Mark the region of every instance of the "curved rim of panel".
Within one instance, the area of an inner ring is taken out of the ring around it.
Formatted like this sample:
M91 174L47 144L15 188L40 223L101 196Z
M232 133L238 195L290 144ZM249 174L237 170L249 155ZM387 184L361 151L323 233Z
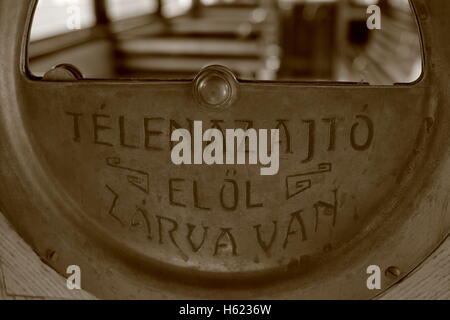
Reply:
M102 297L148 297L155 298L168 297L177 298L188 297L225 298L229 297L302 298L350 298L373 297L381 293L376 291L369 292L365 287L365 267L372 261L382 261L383 269L397 265L403 273L396 279L386 279L385 290L407 274L431 253L448 234L448 222L445 210L428 201L430 193L444 201L446 196L441 190L449 185L442 176L450 171L450 157L445 159L447 149L441 149L450 133L444 121L435 121L429 130L425 129L423 145L431 151L425 155L422 149L418 151L420 158L414 171L415 185L409 187L394 209L405 213L386 220L383 225L391 236L379 235L380 229L374 229L355 239L343 250L335 253L336 269L324 271L324 266L286 281L273 282L268 274L266 283L252 283L244 287L205 286L194 277L189 283L184 283L184 277L189 277L189 273L179 277L170 270L161 269L159 273L151 274L142 270L145 261L137 260L132 267L123 261L123 257L132 258L120 250L113 253L110 244L102 243L102 239L96 239L96 246L86 253L84 243L90 241L90 235L79 233L78 228L74 228L70 219L59 217L57 213L76 210L76 205L56 188L48 188L52 181L33 153L33 138L23 131L19 107L22 103L19 92L30 81L25 72L25 50L28 38L25 31L24 37L14 34L15 41L9 49L4 48L0 53L9 53L6 59L10 73L3 76L0 82L0 89L7 89L9 96L1 95L2 105L0 112L0 149L7 161L1 163L0 174L5 177L6 185L14 185L14 191L21 191L24 197L9 193L7 199L1 201L3 211L22 236L44 257L47 248L53 246L63 261L67 261L76 257L86 265L88 283L87 290ZM35 0L30 5L20 1L4 6L3 14L10 10L20 19L27 19L28 23L18 22L5 31L23 31L28 29ZM433 119L450 119L446 103L436 102L430 97L430 107ZM437 88L431 73L430 68L424 67L421 80L411 85ZM424 44L433 43L433 28L428 17L421 20L421 32L425 30ZM398 259L398 253L411 246L416 246L415 254ZM61 262L47 262L61 274L65 271ZM423 60L426 65L433 59L428 48ZM290 85L323 87L319 84L295 83ZM32 223L37 223L34 231L27 228ZM420 3L423 11L427 5L418 0L413 3ZM416 237L421 232L427 233L428 237ZM99 256L103 258L93 263L92 258ZM51 229L52 224L59 225L60 229ZM36 212L36 217L28 216L31 211ZM277 82L278 87L287 83ZM434 5L439 6L439 1L435 0ZM274 85L269 82L259 85ZM392 86L393 91L400 86ZM7 188L3 186L2 195ZM368 90L378 86L369 86ZM43 238L42 229L46 232Z

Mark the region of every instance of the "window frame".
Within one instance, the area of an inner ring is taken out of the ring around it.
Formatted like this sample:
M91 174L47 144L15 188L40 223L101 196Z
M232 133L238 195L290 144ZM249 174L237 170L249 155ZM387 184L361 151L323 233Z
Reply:
M40 77L35 75L31 72L29 67L30 61L44 57L81 45L94 41L109 38L111 34L118 35L125 32L134 30L152 22L150 18L159 19L164 18L163 13L163 0L158 0L158 9L154 12L148 13L138 16L113 21L108 18L107 0L94 0L94 15L96 20L93 26L84 29L71 31L58 35L30 42L30 37L33 19L39 0L36 0L31 16L31 21L28 32L28 43L26 53L26 63L25 67L26 73L31 79L39 79ZM427 60L424 44L423 31L419 20L419 16L416 8L412 0L408 0L412 13L413 13L420 45L421 63L421 74L413 81L388 84L371 84L367 82L341 81L326 80L322 81L282 80L238 80L243 83L273 84L301 84L323 86L346 86L350 85L357 86L384 87L413 86L417 85L424 80L426 72ZM174 17L170 17L169 19L191 14L196 9L196 5L202 6L201 0L193 0L190 9L186 12ZM140 81L168 81L166 80L141 78ZM117 79L100 79L103 80L119 80ZM193 81L185 79L180 81Z
M107 0L91 0L93 3L95 22L92 26L78 30L74 30L33 41L30 38L32 25L30 28L28 37L29 41L28 46L28 61L37 59L97 40L108 38L112 33L116 34L130 30L141 26L146 23L152 23L148 18L159 16L160 10L136 16L113 21L109 19L107 9ZM34 17L39 0L38 0L32 12L32 18Z

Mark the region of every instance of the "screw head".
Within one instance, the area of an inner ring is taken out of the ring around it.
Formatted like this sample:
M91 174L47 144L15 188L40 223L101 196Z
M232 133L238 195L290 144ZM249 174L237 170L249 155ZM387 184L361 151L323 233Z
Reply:
M401 271L398 267L394 266L391 266L386 269L385 274L388 278L395 279L396 279L401 276Z
M50 249L46 251L46 258L47 260L52 262L56 262L58 258L58 253L57 255L56 251Z

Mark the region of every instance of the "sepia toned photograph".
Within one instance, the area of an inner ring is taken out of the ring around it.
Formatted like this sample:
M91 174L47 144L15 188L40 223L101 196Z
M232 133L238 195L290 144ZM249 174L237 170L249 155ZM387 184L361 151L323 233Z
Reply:
M173 300L167 319L246 317L277 318L282 307L275 301L328 300L450 300L450 4L449 0L0 0L0 300Z

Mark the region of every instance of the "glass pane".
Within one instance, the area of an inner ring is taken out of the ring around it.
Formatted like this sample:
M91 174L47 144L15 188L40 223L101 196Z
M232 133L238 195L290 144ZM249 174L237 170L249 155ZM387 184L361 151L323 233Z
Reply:
M340 81L387 85L397 83L414 82L422 73L421 47L417 22L408 0L149 0L106 0L112 27L102 40L104 44L87 47L83 41L83 49L72 47L60 53L58 63L62 60L70 64L76 56L77 66L86 74L95 74L95 78L108 78L112 74L117 78L192 79L203 67L213 64L222 64L233 70L240 79L280 81ZM68 2L42 0L33 26L35 34L47 28L47 24L58 23L64 30L67 17L66 8L55 7L55 3ZM123 24L116 21L132 16L140 16L149 15ZM107 72L98 75L88 68L94 64ZM31 70L40 61L31 59ZM78 5L89 3L81 0ZM92 41L99 41L98 35ZM107 66L102 61L110 62ZM86 16L82 22L86 23Z
M107 2L108 14L109 18L114 21L142 15L156 11L157 7L157 0L108 0Z
M163 8L163 12L164 16L169 17L174 17L181 14L185 13L189 10L192 5L192 0L166 0L164 3Z
M93 2L92 0L39 0L34 17L31 32L31 40L33 41L84 28L90 27L94 25L96 20L95 18Z

